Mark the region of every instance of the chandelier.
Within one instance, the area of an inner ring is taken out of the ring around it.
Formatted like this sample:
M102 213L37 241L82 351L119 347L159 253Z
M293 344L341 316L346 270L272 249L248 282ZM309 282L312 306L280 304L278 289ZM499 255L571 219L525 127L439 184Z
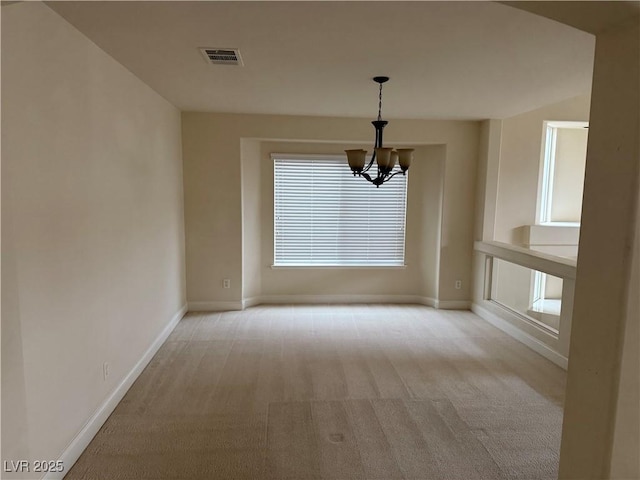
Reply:
M377 76L372 79L379 84L379 107L377 120L371 122L375 129L375 135L374 152L369 163L365 168L367 150L357 149L345 150L349 166L354 176L359 176L364 178L378 187L400 173L405 175L410 165L413 155L414 149L404 148L393 149L383 146L383 129L389 123L381 119L382 101L382 90L383 84L389 80L389 77L383 76ZM377 167L377 176L373 179L368 172L374 163L375 160ZM393 171L397 163L399 168Z

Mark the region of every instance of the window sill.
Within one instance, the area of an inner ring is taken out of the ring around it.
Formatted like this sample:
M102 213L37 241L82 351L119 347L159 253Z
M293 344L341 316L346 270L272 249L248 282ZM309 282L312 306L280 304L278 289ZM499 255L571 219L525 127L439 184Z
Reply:
M580 222L567 222L552 221L548 222L544 222L536 224L536 226L553 227L578 227L578 229L581 225Z
M342 270L346 269L351 270L367 270L378 269L382 270L399 269L399 270L406 269L407 265L395 266L379 266L357 265L348 266L348 265L325 266L317 265L271 265L271 269L279 270L282 269L298 269L296 270L304 269L317 270L315 269L327 270L325 269Z

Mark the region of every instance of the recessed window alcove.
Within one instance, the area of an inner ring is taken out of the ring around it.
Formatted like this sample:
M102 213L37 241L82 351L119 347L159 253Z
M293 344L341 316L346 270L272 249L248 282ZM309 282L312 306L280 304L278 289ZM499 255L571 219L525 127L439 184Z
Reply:
M407 185L405 240L405 262L401 266L283 267L274 268L274 153L282 154L343 156L346 148L366 148L366 145L331 142L314 142L283 140L242 139L241 155L242 169L243 249L243 299L245 304L293 302L340 302L377 301L420 303L421 298L437 299L438 291L444 185L444 169L446 150L445 145L409 145L416 150ZM344 174L348 181L362 181L352 176L344 156ZM378 189L369 185L372 190L382 191L389 186L385 184ZM372 206L362 205L363 209Z

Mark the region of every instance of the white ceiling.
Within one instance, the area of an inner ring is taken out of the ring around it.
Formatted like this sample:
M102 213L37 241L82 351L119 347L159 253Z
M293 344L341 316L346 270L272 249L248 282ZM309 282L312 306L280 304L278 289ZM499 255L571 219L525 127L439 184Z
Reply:
M504 4L483 1L461 2L280 2L148 1L136 2L66 1L47 4L142 80L182 110L309 115L374 117L377 113L377 85L370 80L375 74L392 77L384 88L383 118L503 118L590 91L595 39L591 34ZM239 47L245 67L207 65L197 47Z

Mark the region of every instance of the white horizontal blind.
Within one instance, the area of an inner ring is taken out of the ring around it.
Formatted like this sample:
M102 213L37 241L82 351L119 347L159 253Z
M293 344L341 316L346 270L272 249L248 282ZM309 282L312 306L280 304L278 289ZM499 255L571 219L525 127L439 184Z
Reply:
M275 240L274 266L404 266L405 223L407 178L400 174L378 188L362 178L353 177L345 159L323 158L274 158L275 216L274 222Z

